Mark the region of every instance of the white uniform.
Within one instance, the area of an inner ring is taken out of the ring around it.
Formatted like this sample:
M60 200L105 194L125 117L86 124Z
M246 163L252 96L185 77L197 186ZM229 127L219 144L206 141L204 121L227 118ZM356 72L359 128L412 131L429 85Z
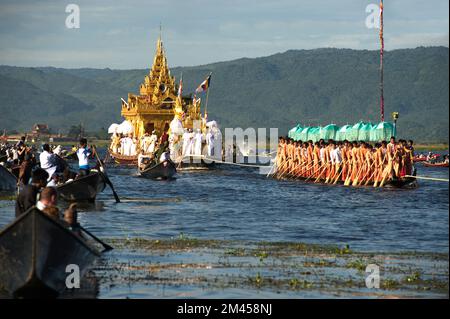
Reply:
M131 142L130 149L130 155L133 156L137 154L137 143L136 139L132 138L130 138Z
M155 150L156 143L158 139L157 135L156 134L152 134L150 137L148 146L146 152L149 153L153 153Z
M211 131L210 129L206 135L207 152L208 156L214 156L214 136Z
M202 155L202 146L203 136L201 132L197 132L194 137L194 155Z
M49 181L51 177L56 171L57 166L56 165L56 160L55 155L46 151L43 151L40 155L39 160L40 158L40 165L42 169L46 170L49 175Z

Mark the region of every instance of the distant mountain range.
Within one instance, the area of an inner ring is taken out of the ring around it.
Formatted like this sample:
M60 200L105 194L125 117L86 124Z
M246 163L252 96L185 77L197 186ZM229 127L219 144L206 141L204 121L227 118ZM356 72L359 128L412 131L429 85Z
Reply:
M286 135L288 130L299 123L304 125L351 124L361 120L375 122L379 121L379 51L340 49L316 49L312 50L293 50L265 57L251 59L246 58L200 66L171 68L171 73L177 77L183 72L184 93L189 94L211 71L212 75L208 106L208 118L217 120L222 128L229 127L278 127L280 135ZM46 67L37 68L0 66L0 129L26 131L35 123L47 123L55 131L67 131L70 125L82 123L88 130L93 131L108 127L110 123L120 121L120 97L126 98L128 92L137 93L139 85L149 70L69 69ZM423 142L448 142L449 130L449 50L446 46L421 48L389 51L385 53L385 89L386 119L391 120L390 113L397 110L400 114L398 125L399 136ZM149 60L154 55L150 51Z

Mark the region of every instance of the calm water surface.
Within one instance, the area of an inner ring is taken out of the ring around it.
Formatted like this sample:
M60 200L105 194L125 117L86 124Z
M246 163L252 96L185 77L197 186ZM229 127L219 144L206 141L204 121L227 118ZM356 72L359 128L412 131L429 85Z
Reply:
M449 247L449 184L444 182L420 181L417 189L402 190L346 187L337 185L323 185L298 181L277 181L258 174L258 169L233 167L229 166L209 171L179 172L175 181L154 181L137 177L135 169L112 167L108 169L110 178L123 202L116 204L108 187L99 197L96 205L84 207L80 217L81 223L102 238L125 237L165 238L178 237L181 233L195 238L233 240L276 241L298 241L310 243L343 245L348 244L351 248L366 251L392 252L397 251L414 251L447 252ZM14 219L14 201L0 201L0 228ZM418 175L449 179L449 168L428 168L418 165Z

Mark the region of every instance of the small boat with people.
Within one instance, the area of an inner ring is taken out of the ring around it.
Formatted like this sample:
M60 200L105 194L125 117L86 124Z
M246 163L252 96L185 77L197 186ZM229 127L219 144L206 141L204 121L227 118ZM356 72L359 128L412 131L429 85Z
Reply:
M175 164L171 160L167 160L169 161L166 161L150 165L148 165L148 167L143 169L139 169L139 172L140 176L151 179L161 179L165 180L169 179L173 179L177 171Z
M7 168L0 164L0 191L12 191L16 189L17 183L17 177L7 169Z
M449 167L449 162L431 163L433 162L422 162L423 166L428 167Z
M91 173L88 175L69 180L61 185L55 186L61 199L71 202L86 201L94 202L98 194L104 190L106 186L106 180L104 175L101 171L91 170Z
M81 279L93 263L102 253L86 236L87 235L102 244L106 248L113 249L79 225L81 233L73 231L73 229L62 221L53 218L32 206L28 211L21 215L3 229L0 233L0 286L2 290L6 290L11 296L19 298L33 298L56 297L67 289L66 281L73 268L69 266L76 267Z

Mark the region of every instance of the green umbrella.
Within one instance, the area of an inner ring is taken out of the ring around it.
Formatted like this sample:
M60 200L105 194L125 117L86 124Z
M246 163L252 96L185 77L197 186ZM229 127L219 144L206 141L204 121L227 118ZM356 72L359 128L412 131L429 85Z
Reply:
M349 139L347 135L351 132L352 126L350 125L343 125L336 134L336 140L341 141L347 140Z
M389 140L391 136L393 136L394 131L394 127L392 123L386 122L381 122L374 126L372 136L371 136L373 141L381 141L385 140L385 141Z
M366 123L360 122L355 124L354 124L351 129L351 130L348 134L348 138L346 138L350 141L358 141L359 139L359 135L360 131L364 125Z
M321 128L320 131L320 138L325 139L323 140L336 139L336 134L339 130L339 128L337 125L333 124L330 124L326 126Z

